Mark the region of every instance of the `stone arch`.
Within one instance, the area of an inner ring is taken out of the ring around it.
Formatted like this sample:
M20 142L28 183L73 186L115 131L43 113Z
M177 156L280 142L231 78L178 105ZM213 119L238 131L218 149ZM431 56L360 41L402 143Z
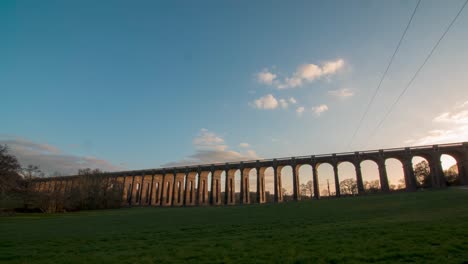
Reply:
M334 176L333 165L327 162L321 162L323 163L318 163L316 166L317 172L317 176L316 178L318 182L317 183L318 189L320 196L328 197L332 196L336 196L335 185Z
M258 175L257 190L258 190L257 194L257 198L260 204L261 203L265 203L269 201L271 202L273 198L270 200L269 196L274 189L273 184L273 168L271 167L263 167L258 169ZM270 191L267 190L267 179L268 179L270 187ZM269 175L269 177L266 176L267 172Z
M369 193L381 191L381 187L379 171L378 163L375 160L371 159L365 159L360 162L363 181L364 191Z
M141 205L149 205L150 201L151 190L151 186L152 176L147 174L142 174L141 179L141 183L139 203Z
M446 186L455 186L460 185L459 169L457 160L456 155L445 153L444 153L440 155L440 161L442 169L442 172L445 180Z
M135 175L132 180L133 182L133 187L132 194L131 205L139 205L141 201L142 182L143 176L141 175Z
M225 184L224 193L224 204L230 205L234 205L236 202L236 174L238 172L240 176L240 171L237 169L229 169L224 173L225 177L225 179L224 186Z
M197 193L198 191L197 198L197 204L200 205L209 205L210 203L211 177L211 172L209 171L201 171L201 172L197 174L198 180L198 184Z
M407 184L405 178L405 173L403 165L403 163L400 158L394 157L389 157L385 159L385 165L389 183L390 189L391 190L400 190L405 189Z
M302 199L311 199L313 196L313 176L312 165L308 164L300 164L296 166L296 168L300 193L301 200Z
M280 175L281 181L281 192L282 200L285 201L291 201L293 200L294 188L293 171L293 167L290 165L287 165L283 166L278 166L278 175Z
M162 202L163 188L164 190L163 178L164 176L160 174L157 174L153 176L152 183L153 181L152 188L152 193L151 204L155 206L160 206Z
M188 206L192 206L196 205L197 190L196 186L198 177L198 173L196 172L190 172L186 175L185 190L185 197L184 204Z
M247 168L245 169L244 170L244 176L248 178L248 184L249 182L248 189L249 187L247 194L249 201L249 203L257 203L260 201L257 201L257 186L259 186L257 176L258 173L256 168ZM247 172L248 170L248 174Z
M241 174L242 174L240 169L237 169L234 174L234 187L233 185L234 191L233 190L234 196L234 202L235 204L239 204L242 203L241 191L242 187L242 181Z
M184 173L179 173L181 172L177 173L176 172L173 193L173 201L172 205L175 206L183 206L185 191L185 182L186 174Z
M260 179L261 183L260 184L262 187L263 191L260 193L263 203L273 203L274 201L274 188L275 190L274 181L274 171L273 167L262 167L260 170Z
M124 176L124 181L123 186L124 184L122 199L124 205L131 205L131 198L133 186L132 183L133 177L131 176ZM48 191L50 188L50 181L49 183L49 187Z
M162 199L161 204L164 206L171 206L172 204L173 193L174 181L174 173L166 173L163 180Z
M343 195L356 195L358 194L357 183L357 177L355 167L353 163L350 161L346 160L338 163L337 167L338 173L338 178L340 190L340 194Z
M240 171L239 183L240 187L239 194L239 200L241 204L249 204L251 200L250 194L251 190L250 183L251 183L250 178L250 172L254 169L250 168L242 168Z
M428 188L432 186L431 169L430 163L431 157L429 157L425 155L416 155L412 156L411 161L413 169L414 174L416 178L416 183L418 188Z
M223 201L222 194L222 178L221 176L226 173L225 172L224 170L217 170L213 172L212 171L211 197L210 201L211 200L213 205L221 205Z

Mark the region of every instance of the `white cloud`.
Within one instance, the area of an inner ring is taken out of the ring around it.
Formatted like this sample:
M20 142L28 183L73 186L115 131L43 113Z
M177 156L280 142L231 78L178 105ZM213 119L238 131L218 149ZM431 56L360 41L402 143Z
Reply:
M193 140L193 145L197 147L198 148L203 148L214 149L223 150L227 147L224 144L224 139L214 133L209 131L206 129L202 128L197 136Z
M435 122L444 123L463 124L468 124L468 110L461 110L463 111L453 113L449 112L446 112L439 115L432 120Z
M302 114L305 110L306 109L302 106L301 106L296 109L296 113L299 115L303 115Z
M425 136L415 139L406 140L405 143L410 144L414 146L419 145L428 145L446 143L450 143L464 141L468 141L468 125L462 126L450 129L436 129L428 131Z
M268 94L250 103L251 105L252 106L258 109L270 110L278 107L278 101L272 94Z
M243 148L246 148L250 147L250 144L243 142L245 143L240 143L239 146Z
M271 85L275 79L276 79L277 75L272 73L267 69L264 69L264 70L256 74L257 80L259 83L268 84L266 85Z
M297 102L297 101L294 97L290 97L289 100L290 103L292 104L296 104Z
M303 82L301 78L297 77L290 77L292 78L287 77L281 82L276 82L276 85L278 89L294 88L300 86L302 86Z
M434 117L432 121L436 128L429 131L424 135L419 137L420 138L406 140L405 143L415 145L425 145L457 142L464 141L468 141L468 101L461 104L457 104L452 111L445 112L438 115Z
M339 59L335 61L331 61L325 62L325 63L322 68L322 72L327 75L329 74L333 74L335 73L342 68L343 68L344 64L344 60L343 59Z
M57 148L48 144L34 142L26 139L14 137L8 137L2 136L0 139L0 145L6 145L10 148L10 152L17 157L22 166L33 165L39 166L41 170L50 175L57 172L61 175L73 175L77 174L78 170L85 168L100 169L104 171L116 171L126 169L119 165L115 165L106 160L88 156L80 156L64 153Z
M323 104L320 105L312 107L312 111L313 111L315 115L319 116L323 113L329 109L327 105Z
M306 64L298 67L297 72L296 70L295 76L301 79L304 79L309 81L313 81L317 79L323 75L323 71L321 67L317 65L313 64Z
M246 157L250 158L251 159L258 159L258 157L257 153L253 150L247 150L246 153Z
M243 152L230 151L223 138L215 133L202 128L197 136L193 141L193 144L195 148L195 153L179 161L166 163L162 165L163 167L184 166L200 164L207 164L225 162L230 162L248 160L257 159L259 158L253 149L247 149ZM246 148L250 147L248 143L241 143L240 146Z
M279 103L281 107L281 108L286 109L288 106L288 102L284 99L279 99Z
M343 98L350 97L354 95L354 92L351 90L347 88L343 88L343 89L334 90L327 92L331 95L336 97Z
M324 62L319 65L315 64L307 64L299 65L296 70L291 76L287 76L279 80L277 75L265 69L261 72L257 74L257 78L258 82L269 85L273 85L280 89L294 88L301 86L305 83L314 81L319 79L323 77L330 76L337 73L341 69L343 68L345 63L343 59L338 59L334 61L328 61Z

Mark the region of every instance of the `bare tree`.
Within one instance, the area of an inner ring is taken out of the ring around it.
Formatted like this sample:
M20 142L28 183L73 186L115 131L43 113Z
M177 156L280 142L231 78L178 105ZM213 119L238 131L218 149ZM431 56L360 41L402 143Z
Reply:
M366 192L371 193L379 192L380 190L380 181L378 180L375 180L371 181L366 181L365 180L364 185Z
M22 180L20 174L19 176L20 165L16 157L8 153L8 147L5 145L0 145L0 194L4 195L8 192L15 191L19 191L22 185Z
M300 185L301 191L301 195L304 197L309 197L309 198L313 196L313 182L310 180L305 183Z
M45 175L45 173L40 170L39 166L30 164L26 167L22 168L22 173L24 177L26 180L30 180L36 178L43 178Z
M356 195L358 192L357 184L356 180L349 178L351 179L346 179L340 182L340 190L341 194Z

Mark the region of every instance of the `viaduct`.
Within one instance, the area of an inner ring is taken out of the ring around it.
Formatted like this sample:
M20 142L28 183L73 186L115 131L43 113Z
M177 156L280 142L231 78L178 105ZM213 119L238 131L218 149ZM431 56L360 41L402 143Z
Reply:
M317 168L320 164L327 163L333 166L336 196L340 196L340 184L338 178L338 165L343 162L351 162L354 166L355 170L358 194L364 194L364 185L360 166L361 162L368 160L374 161L378 166L380 184L382 193L390 191L385 162L389 158L397 159L402 163L407 191L415 191L417 187L416 178L414 174L412 161L413 157L421 157L426 159L430 166L430 175L433 188L442 188L446 186L445 178L441 164L440 157L444 154L452 156L456 161L461 185L468 185L468 141L459 143L361 151L307 156L223 163L178 167L105 173L98 176L120 183L122 187L122 206L192 206L221 205L223 200L225 205L232 205L236 203L235 192L235 173L240 170L240 204L266 203L265 182L265 169L272 167L274 172L274 202L283 202L281 169L288 165L292 168L293 200L300 200L299 175L299 168L306 164L311 166L313 180L314 198L320 199ZM73 182L79 176L64 176L33 180L32 187L39 192L48 192L59 189L64 192L73 187ZM256 201L250 201L249 174L252 169L256 169ZM225 186L224 199L221 199L221 176L225 171ZM208 176L211 175L211 192L208 191Z

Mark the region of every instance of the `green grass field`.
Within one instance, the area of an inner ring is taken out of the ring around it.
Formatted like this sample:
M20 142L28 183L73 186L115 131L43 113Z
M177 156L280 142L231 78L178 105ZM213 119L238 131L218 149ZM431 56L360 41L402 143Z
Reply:
M468 190L452 189L448 190L345 198L293 203L223 207L187 208L138 208L45 215L33 214L0 218L0 263L164 263L168 262L183 263L189 262L224 263L358 263L367 262L468 263Z

